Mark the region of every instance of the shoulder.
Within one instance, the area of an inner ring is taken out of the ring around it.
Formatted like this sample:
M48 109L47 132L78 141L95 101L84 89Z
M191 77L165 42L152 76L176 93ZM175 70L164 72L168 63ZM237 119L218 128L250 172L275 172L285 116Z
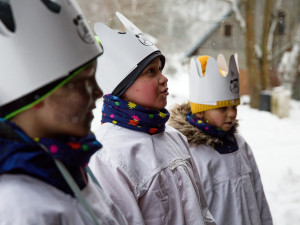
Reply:
M185 137L179 132L172 127L166 126L165 132L162 132L154 135L150 135L142 132L134 131L124 128L116 126L109 124L100 134L104 136L99 137L99 141L103 144L103 149L97 152L93 158L91 164L95 167L101 168L103 170L117 171L123 174L126 174L126 177L130 177L134 180L143 180L144 178L154 174L164 168L173 160L179 158L185 159L190 157L188 153L188 144Z
M142 132L140 132L121 127L122 126L115 125L111 123L104 123L95 131L95 135L97 139L101 142L105 142L107 143L111 141L116 142L116 138L117 140L118 138L119 142L125 140L133 140L137 141L138 139L145 140L149 135Z
M4 198L6 197L14 201L19 201L30 202L33 204L39 204L39 201L43 201L49 198L49 201L55 201L56 198L61 199L65 194L52 186L40 180L33 177L27 175L15 174L13 175L9 174L5 174L0 176L0 195ZM29 201L33 199L35 201Z
M39 224L37 225L60 224L65 224L80 225L91 224L92 222L81 205L76 198L66 194L52 186L35 178L25 175L14 175L6 174L0 176L0 215L5 215L5 217L1 216L1 224L28 225ZM118 224L116 220L120 221L120 224L125 224L123 216L110 200L95 185L91 180L88 185L81 192L99 221L103 219L104 224Z
M236 133L234 134L239 147L239 150L244 151L247 155L251 155L251 156L253 155L252 150L250 146L242 135L238 133Z

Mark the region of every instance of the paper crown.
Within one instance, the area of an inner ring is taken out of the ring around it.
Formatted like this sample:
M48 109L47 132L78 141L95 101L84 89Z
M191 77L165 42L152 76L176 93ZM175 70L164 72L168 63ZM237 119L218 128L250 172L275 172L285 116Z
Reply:
M239 74L237 60L237 55L231 55L229 62L229 67L227 66L224 55L218 54L217 61L212 57L208 56L192 57L190 65L189 92L189 96L190 104L192 109L192 113L194 113L227 106L234 106L240 104L239 83Z
M150 40L145 37L141 30L120 13L115 13L126 29L126 33L116 32L105 25L101 23L95 23L94 29L101 42L104 50L104 54L98 58L98 66L96 78L99 85L105 94L110 94L119 85L121 81L131 73L141 61L154 52L159 51Z
M21 107L41 97L32 93L49 84L65 77L72 71L100 55L102 51L99 45L95 40L77 4L71 0L49 1L44 1L28 0L24 1L16 0L9 1L1 1L0 8L1 13L0 20L0 59L1 71L0 76L1 80L0 85L0 116L5 117L7 113L17 109L12 104L22 98L26 97L26 100L22 101ZM27 97L29 94L36 95L31 97Z

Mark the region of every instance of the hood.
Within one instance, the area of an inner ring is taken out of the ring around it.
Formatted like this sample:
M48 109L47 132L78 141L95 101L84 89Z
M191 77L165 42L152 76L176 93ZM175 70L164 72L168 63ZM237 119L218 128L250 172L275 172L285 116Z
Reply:
M170 111L170 118L168 122L168 124L179 131L184 135L185 135L188 141L191 146L195 145L206 144L213 147L215 143L222 143L222 141L221 140L217 138L207 134L202 131L189 123L186 119L186 115L190 112L191 112L191 108L189 103L183 103L185 104L178 105L178 104L173 107ZM234 126L235 130L234 132L237 133L238 122L237 120Z

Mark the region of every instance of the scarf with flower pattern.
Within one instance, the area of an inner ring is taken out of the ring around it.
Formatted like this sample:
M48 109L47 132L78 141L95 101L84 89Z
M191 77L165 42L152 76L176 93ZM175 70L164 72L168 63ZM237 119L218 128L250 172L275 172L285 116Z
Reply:
M83 138L67 137L59 139L43 138L38 138L32 139L25 134L20 128L13 123L2 120L0 124L0 174L6 173L13 174L24 174L32 176L54 186L60 190L75 197L73 193L53 161L53 158L59 159L66 167L81 190L87 185L87 178L85 170L90 158L102 145L96 140L94 135L90 134Z
M233 126L228 132L224 131L217 127L213 126L208 123L207 123L196 117L190 112L191 113L188 113L186 117L188 122L199 129L203 132L213 137L215 137L219 139L222 143L215 143L213 147L213 148L221 154L225 154L234 152L238 150L238 145L234 135L235 128Z
M103 97L104 101L102 111L102 123L108 122L126 128L147 133L151 135L159 133L165 131L165 124L169 118L169 112L165 108L159 111L146 108L139 106L134 103L126 101L120 98L110 94Z

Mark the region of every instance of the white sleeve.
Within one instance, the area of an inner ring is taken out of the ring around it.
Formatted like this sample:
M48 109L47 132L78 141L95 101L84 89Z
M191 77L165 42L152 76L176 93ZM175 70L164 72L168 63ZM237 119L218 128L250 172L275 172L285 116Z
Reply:
M260 174L259 170L257 165L252 151L250 146L246 143L245 142L245 147L250 164L253 176L253 182L258 208L260 210L260 214L262 225L273 225L272 218L268 203L266 199Z
M135 187L133 183L130 179L130 175L126 173L123 168L116 163L105 159L97 152L92 158L89 165L95 176L99 182L102 188L104 193L108 196L121 211L127 219L128 224L133 224L140 225L144 224L143 217L139 208L138 203L138 198L134 195L135 191Z

